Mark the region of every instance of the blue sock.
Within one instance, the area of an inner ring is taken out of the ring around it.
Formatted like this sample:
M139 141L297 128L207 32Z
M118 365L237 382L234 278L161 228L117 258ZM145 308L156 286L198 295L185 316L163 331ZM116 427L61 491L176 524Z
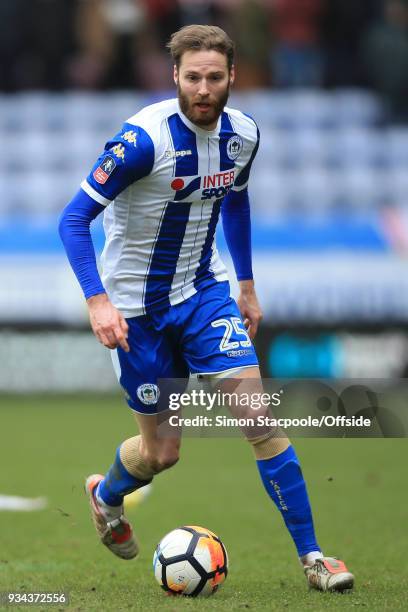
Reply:
M113 464L110 468L105 477L100 483L98 487L98 494L107 505L114 506L120 506L123 502L123 497L137 489L142 487L152 481L150 480L142 480L135 477L128 472L124 466L120 458L120 445L116 452L115 460Z
M317 543L314 529L311 509L305 484L299 462L293 447L289 446L284 452L270 459L256 461L265 489L280 511L297 549L299 558L312 551L319 551L320 549Z

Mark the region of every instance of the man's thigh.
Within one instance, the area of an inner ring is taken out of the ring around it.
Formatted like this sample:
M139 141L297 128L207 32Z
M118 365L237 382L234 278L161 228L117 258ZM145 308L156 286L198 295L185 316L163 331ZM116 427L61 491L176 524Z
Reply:
M188 368L177 346L164 329L158 329L151 317L146 316L127 319L129 327L128 342L131 350L127 353L119 347L111 353L115 371L119 381L126 393L127 402L132 410L143 415L155 415L160 408L167 409L169 404L160 397L159 383L160 379L179 379L188 377Z
M194 299L183 304L185 321L182 339L182 351L191 373L204 374L222 372L232 369L258 366L258 361L254 347L246 331L236 302L230 295L229 282L220 282L213 286L199 292Z
M169 419L171 414L167 411L154 415L144 415L134 411L134 417L136 421L142 438L141 447L141 453L145 456L153 456L177 454L180 448L182 431L179 426L169 426Z

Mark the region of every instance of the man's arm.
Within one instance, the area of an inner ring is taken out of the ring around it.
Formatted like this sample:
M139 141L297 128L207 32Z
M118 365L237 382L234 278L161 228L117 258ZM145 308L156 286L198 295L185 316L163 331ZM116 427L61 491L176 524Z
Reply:
M128 326L123 316L111 303L102 284L97 267L95 253L90 232L90 222L104 210L104 206L95 201L81 189L64 209L60 218L59 227L59 232L72 268L81 286L87 302L92 329L95 335L102 344L111 349L116 348L119 344L127 353L129 349L127 339Z
M234 267L240 287L240 294L237 301L246 328L251 339L255 337L262 314L255 291L252 268L250 207L247 187L239 192L231 190L224 199L221 208L223 227L227 245L233 261Z
M100 342L111 349L121 346L125 351L129 351L127 340L128 325L122 315L109 300L104 288L97 269L95 253L90 232L90 223L99 214L127 187L150 173L154 162L154 145L149 135L140 127L125 122L121 132L106 144L104 151L98 159L88 176L83 182L80 190L64 210L60 218L59 231L72 267L86 298L93 332Z

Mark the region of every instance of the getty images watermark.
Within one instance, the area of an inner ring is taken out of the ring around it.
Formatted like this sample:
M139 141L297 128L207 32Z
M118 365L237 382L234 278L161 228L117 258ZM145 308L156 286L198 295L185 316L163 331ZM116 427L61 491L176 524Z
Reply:
M153 385L147 385L145 402L158 412L159 434L163 436L173 436L177 430L187 436L212 437L239 436L243 433L248 437L261 435L269 428L282 429L288 436L309 437L408 437L408 413L405 400L408 396L408 380L360 379L335 380L287 379L239 380L228 379L205 384L183 379L165 379L158 382L156 389L152 389Z
M267 392L249 392L245 391L239 392L225 392L219 389L214 392L209 392L202 389L191 389L190 391L181 393L171 393L169 396L169 410L177 410L183 407L200 407L208 411L213 410L216 406L229 407L237 405L242 407L246 406L254 410L258 410L263 407L275 406L279 406L281 402L281 395L284 391L275 392L271 394Z
M277 418L268 414L259 414L255 416L230 417L223 415L210 416L199 414L192 417L186 417L174 414L168 417L169 425L175 427L241 427L279 427L283 429L298 427L305 428L340 427L371 427L372 422L370 418L361 416L357 417L347 417L343 415L323 415L318 418L314 418L310 415L302 418L287 418L283 417ZM281 405L283 390L273 393L223 392L219 390L213 392L194 389L188 392L178 393L171 393L169 397L169 410L178 411L182 408L201 408L207 411L212 411L216 408L228 408L232 410L241 409L246 407L252 412L260 411L264 408L277 407Z

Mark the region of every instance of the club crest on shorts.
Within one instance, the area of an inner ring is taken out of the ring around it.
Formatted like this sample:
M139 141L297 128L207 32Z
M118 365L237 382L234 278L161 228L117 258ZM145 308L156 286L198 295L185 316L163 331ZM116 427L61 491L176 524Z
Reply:
M233 160L237 159L241 152L243 147L243 139L238 135L236 134L230 138L227 143L227 154L230 160Z
M159 398L160 394L158 386L154 384L150 383L146 383L141 385L137 388L137 396L142 403L146 405L151 405L156 404Z

